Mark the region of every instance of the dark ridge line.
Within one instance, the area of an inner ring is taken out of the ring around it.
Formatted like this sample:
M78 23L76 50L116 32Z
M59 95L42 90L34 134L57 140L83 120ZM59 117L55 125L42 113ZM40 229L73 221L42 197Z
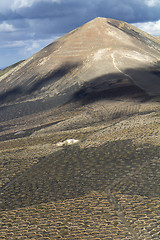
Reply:
M0 136L0 142L11 140L15 140L17 139L31 136L35 131L40 131L38 130L44 129L48 127L52 126L56 124L64 121L65 120L61 120L51 123L46 124L36 127L28 129L25 130L25 129L12 133L3 135ZM18 132L19 132L23 131L22 135L21 133L16 135L14 135Z
M145 43L151 47L159 51L160 51L160 44L157 43L153 41L146 37L144 38L142 34L133 29L127 29L127 27L125 26L119 27L118 24L111 22L106 22L110 25L120 30L121 30L127 34L133 37L135 37L139 40Z

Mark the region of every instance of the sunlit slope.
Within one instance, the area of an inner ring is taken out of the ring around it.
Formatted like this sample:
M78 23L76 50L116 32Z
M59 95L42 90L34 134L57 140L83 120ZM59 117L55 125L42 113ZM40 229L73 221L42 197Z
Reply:
M16 101L31 99L44 99L53 97L63 103L72 99L76 94L85 89L85 93L92 92L100 92L104 90L115 88L123 86L135 85L142 89L149 95L160 95L160 74L159 70L160 62L160 45L158 39L146 33L127 23L117 20L102 18L97 18L65 35L52 43L4 75L0 79L0 93L1 103L9 100Z

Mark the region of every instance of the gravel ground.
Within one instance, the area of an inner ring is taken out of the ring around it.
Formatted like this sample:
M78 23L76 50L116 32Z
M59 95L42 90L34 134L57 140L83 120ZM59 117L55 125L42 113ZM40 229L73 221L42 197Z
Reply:
M0 238L6 240L21 239L114 239L152 240L160 238L160 198L160 181L160 106L158 101L152 100L144 102L125 99L102 99L82 105L78 102L74 104L71 103L61 107L46 109L33 114L22 115L13 119L9 118L0 122L0 158L2 166L1 192L1 225ZM67 141L67 139L74 139L79 141Z

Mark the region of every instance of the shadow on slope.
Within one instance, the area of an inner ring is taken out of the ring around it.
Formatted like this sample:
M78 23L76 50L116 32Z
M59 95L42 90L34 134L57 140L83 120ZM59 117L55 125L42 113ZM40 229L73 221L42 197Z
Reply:
M73 96L72 101L76 100L81 102L82 104L86 104L100 100L105 99L107 100L127 98L133 99L142 102L150 99L154 96L160 95L160 76L159 63L152 68L148 70L144 69L127 69L124 74L116 73L103 75L92 79L81 87L81 89L74 93ZM130 76L130 78L127 79L127 76Z
M30 79L28 81L28 89L23 83L23 86L17 86L5 92L0 94L0 102L2 105L0 108L0 120L5 121L48 110L55 107L64 105L64 104L77 101L82 105L104 99L109 100L123 100L128 101L129 99L139 101L141 102L149 100L153 96L160 95L160 73L159 68L160 64L158 64L149 69L127 69L124 74L120 73L105 74L97 78L94 78L89 81L85 82L83 86L79 86L78 82L75 77L69 87L64 90L55 96L42 99L36 99L40 91L45 93L44 87L48 86L63 77L65 82L65 77L67 80L67 74L79 66L77 63L72 65L66 64L50 73L45 77L38 80ZM133 82L130 78L129 81L126 76L128 73L133 78ZM33 100L31 101L24 101L26 100Z
M97 190L102 191L109 189L112 191L120 191L125 194L138 195L153 197L159 195L158 188L154 187L159 181L156 163L151 163L150 159L159 155L159 148L155 146L145 148L142 146L138 152L137 147L129 140L125 141L109 142L102 146L82 149L77 146L69 146L48 156L39 159L39 163L35 165L5 186L2 197L2 210L17 208L47 202L56 201L83 196L91 191ZM149 171L147 170L149 166Z
M47 86L53 82L55 82L59 80L59 79L63 77L71 71L78 67L80 65L77 63L73 64L65 64L63 65L59 68L50 72L45 76L43 78L39 78L37 81L35 80L36 76L34 76L31 78L26 80L29 86L28 88L26 83L22 83L24 84L20 86L16 86L4 92L0 93L0 103L6 103L20 99L33 94L34 92L39 91L44 87Z
M103 98L110 97L115 97L118 93L118 91L120 95L123 91L120 90L120 87L124 87L128 86L133 85L137 86L149 95L160 95L160 63L158 63L149 69L128 69L123 73L118 73L106 74L96 78L91 79L88 83L88 80L79 90L78 87L72 89L75 92L72 92L73 100L81 97L88 96L92 96L92 99L96 100L96 95L101 93ZM47 86L57 81L69 73L76 68L78 68L81 63L77 63L73 64L66 63L57 69L50 72L45 76L36 80L36 75L30 78L25 80L27 81L21 85L14 86L12 88L0 93L0 103L2 104L19 100L27 98L28 100L35 92L38 97L38 91L42 90L42 88ZM66 89L65 95L68 91L71 95L70 89ZM126 93L130 94L129 89L126 88ZM126 80L128 74L131 78ZM74 83L74 81L71 85L71 90ZM111 91L111 89L115 89L116 88L118 89ZM95 99L93 98L95 94ZM103 92L106 91L106 94ZM138 92L139 91L137 87Z

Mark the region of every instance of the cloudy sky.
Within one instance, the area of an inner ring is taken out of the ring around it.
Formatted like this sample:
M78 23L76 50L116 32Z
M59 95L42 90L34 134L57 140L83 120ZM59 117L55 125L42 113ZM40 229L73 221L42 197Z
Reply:
M91 20L96 17L101 17L112 18L125 21L129 23L132 23L143 30L153 35L160 35L160 0L2 0L0 3L0 68L2 68L18 61L29 57L53 41L57 38Z

